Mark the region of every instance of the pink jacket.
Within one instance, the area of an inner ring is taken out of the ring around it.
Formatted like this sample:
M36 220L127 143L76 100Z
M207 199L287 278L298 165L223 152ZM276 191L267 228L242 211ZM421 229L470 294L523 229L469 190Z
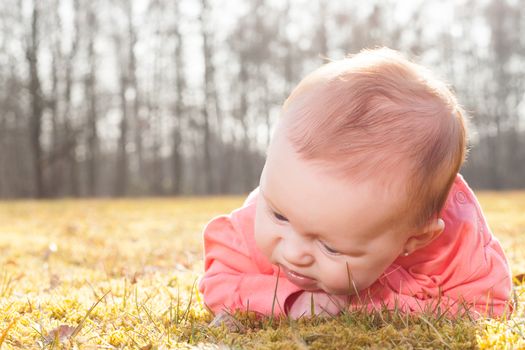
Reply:
M465 301L476 319L480 314L495 317L511 314L514 308L511 301L512 277L506 257L497 238L491 233L476 197L459 173L448 196L441 218L445 221L445 231L428 245L406 257L399 257L374 284L351 298L350 307L370 309L380 309L383 304L389 309L397 308L407 312L425 311L428 307L435 311L438 304L441 312L460 313L465 309L459 305ZM232 312L237 309L256 311L267 315L284 313L283 309L286 298L301 289L290 282L282 272L277 279L278 271L257 248L254 238L254 224L258 187L249 195L241 208L234 210L231 214L215 217L204 228L205 273L199 282L199 289L207 306L215 313L224 309Z

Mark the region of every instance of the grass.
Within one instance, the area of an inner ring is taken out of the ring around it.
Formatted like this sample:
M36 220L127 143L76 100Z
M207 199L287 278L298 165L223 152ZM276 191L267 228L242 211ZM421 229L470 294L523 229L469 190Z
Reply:
M235 315L242 326L239 332L230 332L224 327L207 327L213 316L203 309L195 284L203 268L201 232L204 224L213 216L231 211L242 203L241 197L167 199L22 201L0 202L0 349L147 349L196 348L205 349L250 348L273 349L328 349L391 348L418 349L525 348L524 285L517 283L515 291L520 304L510 320L479 320L475 322L465 318L454 320L429 316L415 317L385 311L372 314L347 312L337 318L302 320L260 318L248 313ZM484 192L479 197L490 224L507 253L514 275L525 271L525 192L494 193Z

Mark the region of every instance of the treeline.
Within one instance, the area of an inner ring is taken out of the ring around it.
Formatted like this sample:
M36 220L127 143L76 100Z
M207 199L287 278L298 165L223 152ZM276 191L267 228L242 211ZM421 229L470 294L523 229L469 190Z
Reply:
M329 59L337 59L366 47L387 46L400 50L436 71L451 84L471 116L471 149L468 162L462 171L473 187L500 189L525 187L525 1L427 1L416 4L396 1L342 2L323 0L310 1L230 0L151 0L143 2L128 0L3 0L0 4L0 198L210 194L247 192L257 185L264 160L264 152L283 101L304 75Z

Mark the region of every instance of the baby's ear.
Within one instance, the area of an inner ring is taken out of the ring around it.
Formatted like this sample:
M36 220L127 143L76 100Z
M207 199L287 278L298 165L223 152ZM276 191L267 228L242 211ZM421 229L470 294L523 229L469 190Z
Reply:
M404 252L411 253L429 244L440 235L443 231L445 227L444 221L440 218L435 218L437 219L432 219L429 223L420 230L414 233L407 241L404 248Z

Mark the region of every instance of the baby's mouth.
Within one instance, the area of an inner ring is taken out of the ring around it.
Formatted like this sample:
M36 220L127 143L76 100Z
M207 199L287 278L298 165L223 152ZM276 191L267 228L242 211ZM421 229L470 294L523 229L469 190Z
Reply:
M289 269L283 265L280 265L288 280L296 285L301 288L307 290L305 289L313 290L317 289L316 287L317 283L316 280Z

